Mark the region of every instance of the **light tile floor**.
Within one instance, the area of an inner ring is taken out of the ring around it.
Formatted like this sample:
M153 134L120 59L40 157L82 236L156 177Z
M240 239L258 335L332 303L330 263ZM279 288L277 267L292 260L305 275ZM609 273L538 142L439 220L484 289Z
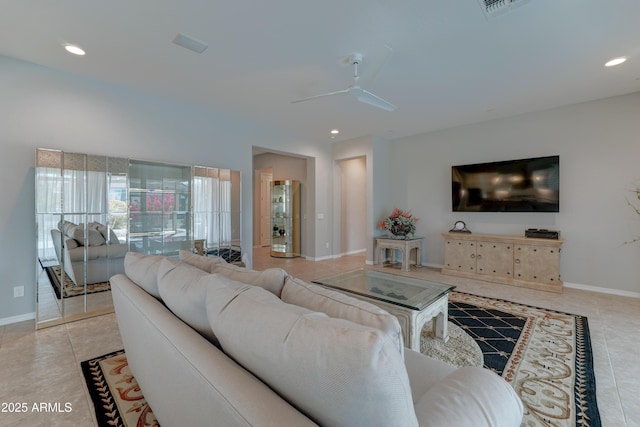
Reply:
M110 314L36 331L33 320L0 327L0 426L96 426L95 418L81 371L80 362L122 348L115 315ZM441 275L438 270L426 267L414 268L408 273L401 272L399 268L383 267L388 271L456 285L457 290L587 316L591 335L596 376L597 398L603 427L640 426L640 299L627 298L566 288L563 295ZM291 259L271 258L267 249L254 249L253 268L260 269L277 266L286 269L291 275L307 281L342 271L365 267L365 255L352 255L330 260L314 262L299 258ZM47 410L42 410L40 404L45 404Z

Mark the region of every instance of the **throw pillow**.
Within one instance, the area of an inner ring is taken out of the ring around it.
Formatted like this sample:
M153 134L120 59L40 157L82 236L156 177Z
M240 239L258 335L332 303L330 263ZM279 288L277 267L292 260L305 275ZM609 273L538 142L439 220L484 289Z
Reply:
M124 263L124 268L126 276L135 283L157 299L162 299L158 290L157 279L158 271L161 261L166 257L158 255L150 255L133 252L129 252L125 254Z
M225 259L215 256L209 256L205 257L185 250L179 250L179 258L180 260L200 269L207 272L212 272L214 265L221 263L226 263Z
M388 335L380 330L341 319L331 318L323 313L313 312L302 307L284 303L275 296L257 287L252 287L236 295L211 322L211 326L224 351L317 423L321 425L366 426L417 426L408 375L401 355Z
M70 237L72 229L76 227L78 225L76 224L66 220L64 221L60 221L58 224L58 229L65 235Z
M252 270L247 268L241 267L226 263L219 263L212 266L211 273L217 273L222 274L236 281L261 287L280 297L285 280L288 275L286 271L280 268L272 268L261 271Z
M331 317L343 319L382 330L390 336L396 344L399 352L403 355L404 351L402 332L398 319L386 311L368 302L316 285L308 283L290 276L286 279L281 295L282 301L304 307L314 311L320 311Z
M109 244L118 244L120 243L118 238L115 234L113 230L105 225L97 222L93 222L89 224L89 227L97 230L103 237L105 241Z
M88 239L85 239L85 227L81 224L70 229L69 237L71 237L77 241L81 246L98 246L103 245L106 243L104 238L99 231L92 227L87 228L87 235Z

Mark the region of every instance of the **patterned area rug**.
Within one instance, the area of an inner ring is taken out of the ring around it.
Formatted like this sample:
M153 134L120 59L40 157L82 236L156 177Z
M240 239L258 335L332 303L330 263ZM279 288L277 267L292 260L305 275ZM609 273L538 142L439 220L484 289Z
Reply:
M462 328L456 324L449 321L448 328L448 341L436 338L433 332L432 322L428 322L423 329L421 335L420 352L431 357L436 358L457 367L471 366L480 367L484 365L484 356L477 342Z
M136 427L153 426L158 427L159 425L144 397L137 382L129 370L128 363L123 350L122 350L80 363L94 406L99 427Z
M449 300L449 321L474 339L482 351L484 358L484 366L500 375L511 384L521 398L525 408L522 427L545 426L565 426L600 427L601 423L596 400L595 380L587 318L580 316L452 291ZM87 385L93 401L99 426L159 426L136 381L129 371L124 351L119 351L81 363ZM423 332L423 338L429 335L431 325L427 324Z
M60 284L60 280L59 280L61 272L60 266L53 266L45 267L46 272L53 289L58 299L61 299ZM65 274L64 281L64 286L62 290L62 294L64 298L74 297L85 293L83 286L78 286ZM87 285L87 294L92 293L108 291L110 290L110 283L108 282L103 282Z
M596 400L595 378L588 324L586 317L452 291L449 306L449 320L460 326L477 341L484 354L484 366L499 374L513 386L523 402L525 410L522 426L570 426L595 427L602 426Z

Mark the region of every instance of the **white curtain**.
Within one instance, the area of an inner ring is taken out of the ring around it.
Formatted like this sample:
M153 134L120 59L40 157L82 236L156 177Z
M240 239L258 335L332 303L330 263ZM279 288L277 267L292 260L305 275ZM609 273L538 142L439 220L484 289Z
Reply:
M38 256L41 261L48 261L56 259L55 251L50 233L50 230L56 228L61 216L62 202L62 177L59 168L37 167L36 190L36 211L39 217L37 218L38 230L38 239L37 246Z
M205 239L207 247L212 248L230 246L231 242L231 182L227 180L222 180L216 177L195 176L193 183L194 235L194 240Z
M79 213L100 214L108 211L106 205L107 197L106 173L93 171L64 170L64 203L63 212L68 214ZM84 222L83 218L77 222ZM85 187L85 178L86 180L86 190Z
M61 175L60 168L37 167L37 189L36 212L38 212L38 256L43 261L54 260L56 257L50 232L51 229L58 228L58 223L62 220L78 223L103 222L103 213L108 211L106 207L107 199L107 189L106 172L75 170L64 170Z

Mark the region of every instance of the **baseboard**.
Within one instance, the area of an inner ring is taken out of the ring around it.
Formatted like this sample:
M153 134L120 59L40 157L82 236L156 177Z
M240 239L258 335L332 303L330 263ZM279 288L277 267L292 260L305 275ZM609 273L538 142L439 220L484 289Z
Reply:
M640 298L640 293L636 292L626 291L608 288L598 287L587 285L578 284L574 283L564 282L564 287L593 292L627 297L636 298Z
M305 257L305 259L312 261L320 261L334 259L340 258L344 256L352 255L366 252L366 249L359 249L352 251L346 252L320 257Z
M307 256L303 257L307 260L312 261L320 261L333 259L336 257L329 255L331 256L317 257L311 257Z
M33 313L28 313L16 316L0 319L0 326L2 326L6 325L35 319L35 312L31 312Z
M345 252L339 255L341 256L352 255L361 253L365 253L366 252L366 248L362 248L362 249L355 250L353 251Z

